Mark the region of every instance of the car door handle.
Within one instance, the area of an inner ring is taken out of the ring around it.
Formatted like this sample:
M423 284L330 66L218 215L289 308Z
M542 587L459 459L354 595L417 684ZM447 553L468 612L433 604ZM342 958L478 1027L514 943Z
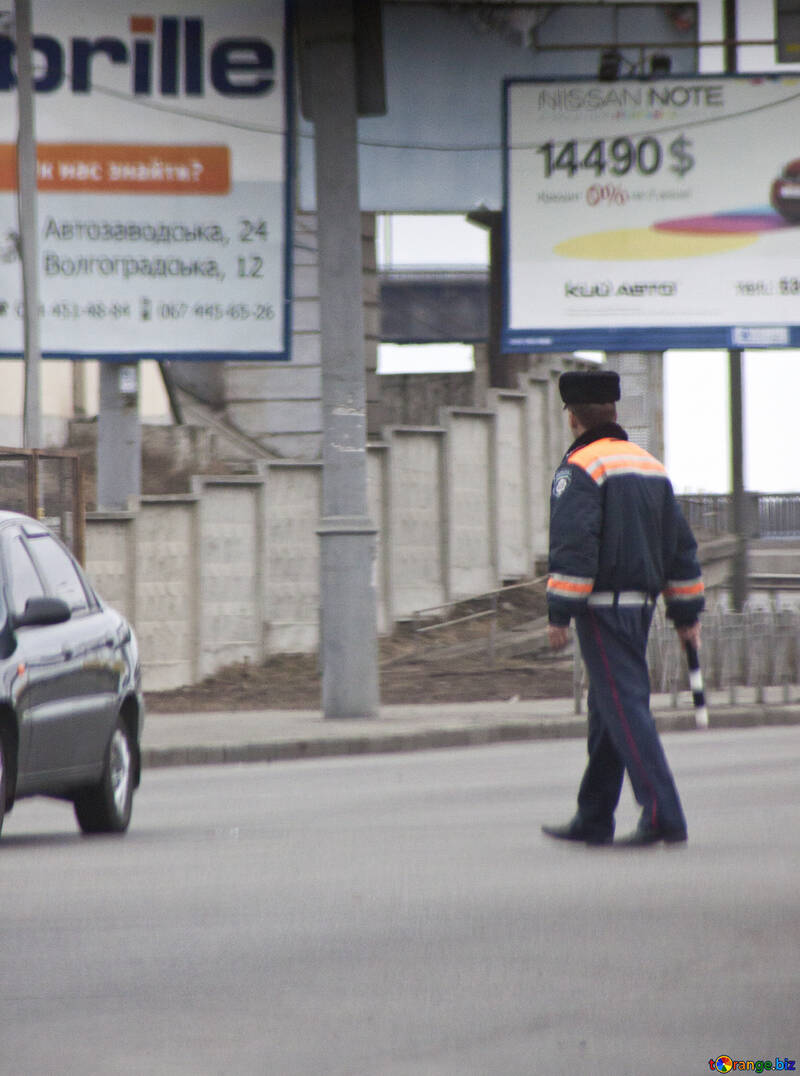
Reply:
M62 651L62 655L65 660L70 660L73 656L73 650L65 647Z

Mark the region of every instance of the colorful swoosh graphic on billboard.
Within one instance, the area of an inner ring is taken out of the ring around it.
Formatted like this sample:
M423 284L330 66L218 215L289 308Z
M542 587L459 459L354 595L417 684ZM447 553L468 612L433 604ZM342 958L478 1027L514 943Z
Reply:
M791 228L792 224L769 206L659 221L647 228L615 229L572 238L559 243L554 249L555 253L566 257L593 260L644 260L694 257L721 253L742 248L755 243L761 233Z

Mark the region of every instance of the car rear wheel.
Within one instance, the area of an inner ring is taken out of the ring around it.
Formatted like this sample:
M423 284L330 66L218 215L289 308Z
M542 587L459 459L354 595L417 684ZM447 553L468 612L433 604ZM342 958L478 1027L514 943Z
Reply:
M118 718L107 749L102 778L97 785L82 791L75 796L75 813L81 829L84 833L122 833L126 831L130 822L134 784L134 751L129 730L122 718Z

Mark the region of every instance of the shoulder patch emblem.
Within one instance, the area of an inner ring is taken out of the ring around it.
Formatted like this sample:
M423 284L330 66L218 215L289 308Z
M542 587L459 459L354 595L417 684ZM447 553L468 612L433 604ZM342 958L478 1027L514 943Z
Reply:
M557 471L554 477L552 487L552 496L557 499L564 493L569 486L572 480L572 471L569 469L562 469Z

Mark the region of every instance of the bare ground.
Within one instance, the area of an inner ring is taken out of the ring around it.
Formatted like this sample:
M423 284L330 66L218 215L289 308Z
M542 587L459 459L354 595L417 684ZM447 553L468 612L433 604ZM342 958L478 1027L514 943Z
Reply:
M481 615L492 608L492 599L476 599L445 610L442 615L426 615L413 624L405 625L379 643L380 695L383 704L459 702L568 697L572 694L572 658L554 657L547 651L543 584L536 583L500 591L496 600L496 616ZM317 654L273 655L262 663L240 663L226 668L199 683L171 691L146 693L147 709L156 713L258 709L319 709L322 696Z

